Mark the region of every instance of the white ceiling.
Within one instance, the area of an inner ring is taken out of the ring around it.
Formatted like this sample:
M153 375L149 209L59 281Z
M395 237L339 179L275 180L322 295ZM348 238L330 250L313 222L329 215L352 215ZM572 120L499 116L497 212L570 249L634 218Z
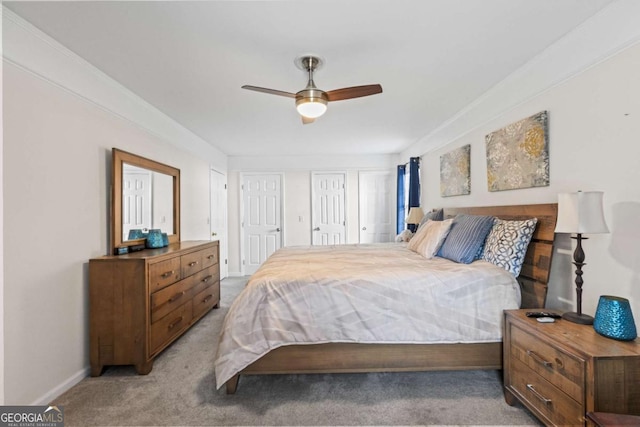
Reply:
M387 154L400 152L439 127L444 122L613 0L379 0L303 1L280 1L4 2L3 4L227 155ZM246 84L293 92L303 89L307 78L293 63L298 55L315 52L327 61L315 77L316 85L325 90L375 83L382 84L383 94L331 103L326 114L311 125L302 125L292 99L243 90L239 87Z

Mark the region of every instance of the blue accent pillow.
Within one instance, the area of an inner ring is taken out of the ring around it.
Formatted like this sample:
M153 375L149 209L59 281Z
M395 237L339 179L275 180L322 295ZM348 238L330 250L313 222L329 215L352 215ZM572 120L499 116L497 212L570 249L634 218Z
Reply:
M493 226L495 218L491 216L484 216L460 214L455 217L450 231L446 239L438 252L438 256L449 259L455 262L468 264L474 261L488 234Z
M510 272L516 277L519 275L526 253L537 223L537 217L532 219L517 221L519 220L509 221L497 219L495 224L487 237L483 255L483 259L505 269Z

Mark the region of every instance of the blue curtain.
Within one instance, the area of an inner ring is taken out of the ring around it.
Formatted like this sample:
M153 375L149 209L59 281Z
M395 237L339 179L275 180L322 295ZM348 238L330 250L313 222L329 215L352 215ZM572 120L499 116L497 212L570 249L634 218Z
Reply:
M420 170L419 172L420 158L418 157L411 157L409 164L409 196L407 212L411 207L420 207ZM417 226L413 224L409 224L408 227L414 233Z
M405 190L404 186L406 169L406 165L397 165L397 205L396 209L397 217L396 234L400 234L405 228L405 219L406 215L405 210Z

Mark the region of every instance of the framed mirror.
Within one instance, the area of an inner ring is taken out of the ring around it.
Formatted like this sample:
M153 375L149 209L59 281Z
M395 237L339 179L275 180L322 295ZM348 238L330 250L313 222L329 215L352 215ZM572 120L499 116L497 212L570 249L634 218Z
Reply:
M180 242L180 170L176 168L127 152L112 148L112 160L111 247L114 254L122 253L122 251L145 244L145 238L136 238L137 230L160 229L168 235L169 243Z

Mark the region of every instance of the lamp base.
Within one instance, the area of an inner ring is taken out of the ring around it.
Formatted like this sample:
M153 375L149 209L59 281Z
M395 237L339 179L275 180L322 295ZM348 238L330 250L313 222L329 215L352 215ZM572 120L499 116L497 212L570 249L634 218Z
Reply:
M592 325L594 321L594 317L584 314L579 314L575 312L567 312L562 315L562 318L571 322L579 324L588 325Z

